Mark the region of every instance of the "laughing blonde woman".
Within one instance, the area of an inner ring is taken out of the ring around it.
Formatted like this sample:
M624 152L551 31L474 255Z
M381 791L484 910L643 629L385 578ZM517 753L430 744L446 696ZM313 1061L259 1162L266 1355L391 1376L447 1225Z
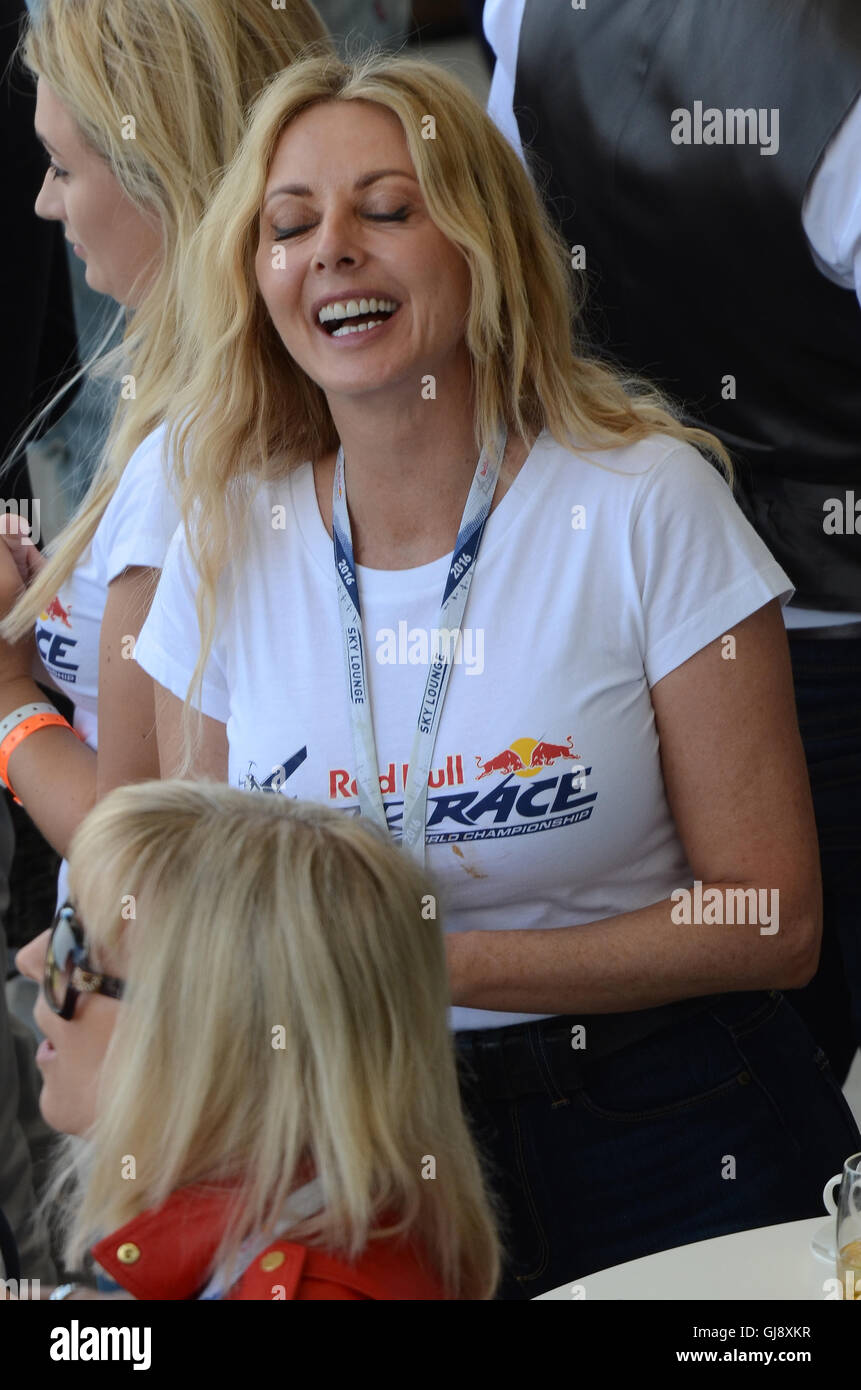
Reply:
M779 992L809 980L817 961L821 911L816 839L778 604L792 587L736 506L725 481L700 450L724 457L710 436L683 427L653 390L627 384L573 347L570 265L514 152L461 84L431 65L396 59L349 65L323 60L300 63L267 90L184 267L187 346L196 367L172 409L169 430L188 526L174 541L137 655L154 680L163 771L190 770L373 819L429 865L441 886L455 1027L466 1095L509 1218L503 1297L520 1298L665 1247L817 1213L823 1182L858 1144L858 1133L824 1058ZM192 758L183 762L185 697Z

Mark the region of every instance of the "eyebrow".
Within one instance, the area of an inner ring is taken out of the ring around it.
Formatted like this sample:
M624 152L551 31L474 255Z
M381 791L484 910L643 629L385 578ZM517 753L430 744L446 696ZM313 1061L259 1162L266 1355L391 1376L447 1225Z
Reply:
M382 178L394 176L407 178L414 182L419 183L415 175L404 170L398 169L383 169L362 175L354 184L354 190L363 190ZM264 206L273 198L280 195L309 196L313 193L309 186L301 184L290 184L277 187L268 194L264 202Z
M50 143L37 129L35 133L40 142L50 153L59 154L59 151L53 146Z

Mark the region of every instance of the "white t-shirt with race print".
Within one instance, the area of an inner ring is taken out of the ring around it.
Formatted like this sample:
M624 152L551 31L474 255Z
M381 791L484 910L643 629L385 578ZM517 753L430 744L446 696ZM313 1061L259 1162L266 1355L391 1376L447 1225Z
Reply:
M131 457L80 564L36 621L35 640L49 682L74 702L74 725L91 748L97 748L99 654L100 632L110 583L130 566L160 568L179 519L179 510L169 491L162 461L164 430L161 426L146 438ZM65 860L60 870L59 897L65 893L66 871Z
M544 433L488 521L436 739L428 798L427 865L439 884L441 913L448 931L555 928L603 919L660 900L693 879L665 795L649 687L777 595L786 602L792 585L738 509L723 479L696 451L665 436L608 452L575 455ZM319 513L311 466L306 464L285 480L260 487L233 601L222 584L214 647L205 672L201 708L227 726L231 785L262 785L358 814L351 726L331 541ZM390 826L398 833L409 755L450 557L406 571L358 570L381 788ZM180 529L172 541L153 606L137 645L137 659L157 681L184 699L198 651L194 570ZM454 1008L451 1023L459 1030L534 1020L535 1015Z
M131 457L116 490L101 519L85 556L36 622L36 645L50 682L75 704L75 726L94 750L97 745L99 642L109 583L126 569L133 566L160 568L179 519L179 511L169 491L162 464L164 426L149 435Z

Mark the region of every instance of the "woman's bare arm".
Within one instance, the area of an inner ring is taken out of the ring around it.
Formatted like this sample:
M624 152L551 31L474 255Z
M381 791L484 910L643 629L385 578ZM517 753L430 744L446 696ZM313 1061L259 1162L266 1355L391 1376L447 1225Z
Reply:
M777 601L773 601L735 627L735 659L723 659L724 643L719 638L652 687L668 800L695 879L702 881L702 893L718 888L725 907L728 890L763 889L766 914L776 905L775 919L732 924L712 925L672 921L681 909L670 898L606 920L555 930L456 933L447 938L453 1003L478 1008L529 1013L596 1013L638 1009L709 993L804 986L816 970L821 932L821 889L816 831L805 762L797 724L787 641Z
M183 759L183 743L182 724L183 702L169 691L154 682L159 755L162 778L168 778L180 775ZM202 735L190 773L194 777L211 779L226 782L228 777L228 750L226 726L209 716L202 716Z
M100 639L99 696L99 747L97 755L69 730L60 726L45 728L26 738L9 758L8 778L32 819L59 854L66 855L72 835L95 801L117 785L159 776L154 724L152 681L133 659L133 645L145 620L160 571L135 566L124 571L109 586ZM25 703L45 702L45 695L22 668L21 656L29 647L24 643L6 649L9 665L19 668L6 681L0 679L0 719Z

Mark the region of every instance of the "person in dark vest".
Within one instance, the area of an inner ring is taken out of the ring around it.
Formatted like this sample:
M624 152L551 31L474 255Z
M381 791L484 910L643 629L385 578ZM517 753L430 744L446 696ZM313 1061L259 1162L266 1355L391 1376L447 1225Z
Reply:
M649 376L683 402L687 421L715 432L734 457L737 500L795 585L794 601L785 609L798 708L815 803L823 872L825 926L819 975L789 997L828 1053L836 1074L844 1080L861 1037L861 522L861 281L861 101L861 12L851 0L513 0L488 0L484 28L498 57L488 111L521 152L557 218L590 292L590 329L595 345L630 370Z

